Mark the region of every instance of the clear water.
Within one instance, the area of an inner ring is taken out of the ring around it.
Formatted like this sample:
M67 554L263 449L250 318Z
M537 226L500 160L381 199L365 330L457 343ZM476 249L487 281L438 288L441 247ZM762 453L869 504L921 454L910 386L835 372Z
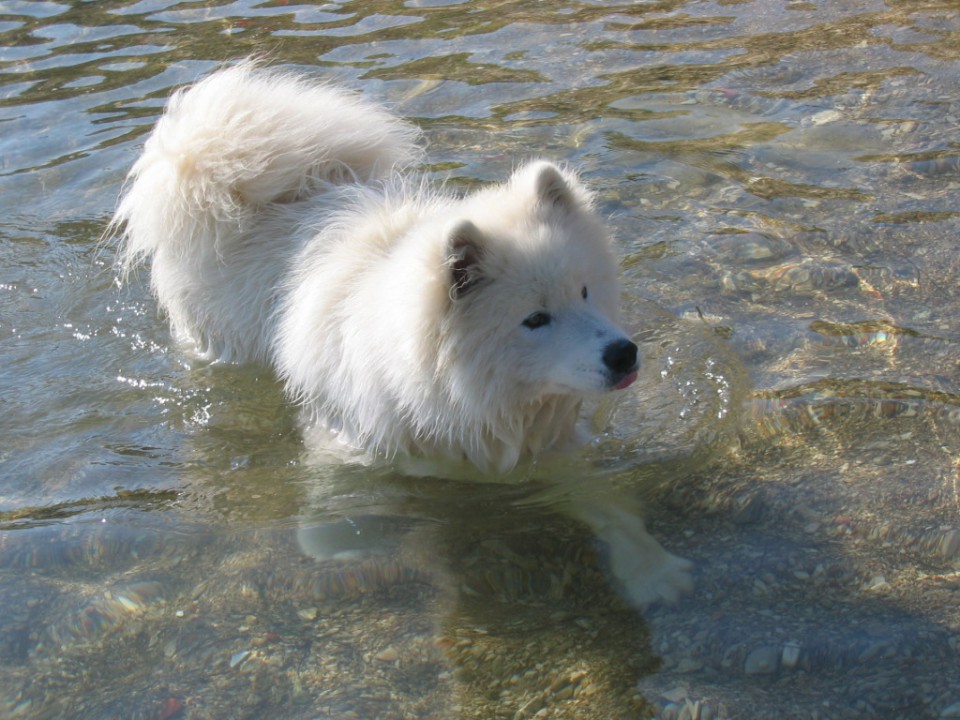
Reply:
M4 0L0 5L0 712L3 718L824 718L960 717L960 346L960 254L960 11L953 0L747 0L639 2L362 1L341 3ZM630 319L646 341L649 375L619 406L597 413L602 433L585 455L594 483L632 484L646 497L650 528L665 546L697 563L697 589L677 605L635 611L617 595L589 533L542 504L523 503L526 487L496 488L318 467L306 459L294 412L263 369L196 363L176 347L141 281L118 285L111 248L99 241L128 167L169 92L227 59L256 53L346 82L388 103L423 127L431 143L429 172L463 187L501 177L522 157L544 155L579 165L619 234ZM361 540L356 553L332 561L308 556L311 532ZM656 307L689 321L677 328L658 318Z

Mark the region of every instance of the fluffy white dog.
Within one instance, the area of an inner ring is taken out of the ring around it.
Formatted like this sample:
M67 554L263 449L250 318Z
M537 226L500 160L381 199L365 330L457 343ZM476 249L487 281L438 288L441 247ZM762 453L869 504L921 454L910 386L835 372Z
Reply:
M420 158L418 131L381 108L347 91L242 61L174 94L130 174L112 226L122 237L121 257L126 269L147 258L152 261L152 289L176 331L210 358L270 363L314 425L333 431L341 442L379 458L437 458L467 462L489 474L502 473L570 439L584 396L627 387L637 376L638 348L618 325L617 268L610 233L594 211L591 195L572 172L541 160L522 166L505 182L461 198L402 173ZM636 603L672 598L689 584L685 562L666 553L644 530L640 518L602 499L576 505L575 512L610 543L612 567Z

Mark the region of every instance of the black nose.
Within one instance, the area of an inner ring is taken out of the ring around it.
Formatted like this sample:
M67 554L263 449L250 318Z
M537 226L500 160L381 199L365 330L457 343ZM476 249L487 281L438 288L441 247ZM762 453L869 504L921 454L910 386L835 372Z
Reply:
M637 346L629 340L624 338L609 343L604 349L602 359L605 365L612 371L616 373L626 374L634 370L637 364Z

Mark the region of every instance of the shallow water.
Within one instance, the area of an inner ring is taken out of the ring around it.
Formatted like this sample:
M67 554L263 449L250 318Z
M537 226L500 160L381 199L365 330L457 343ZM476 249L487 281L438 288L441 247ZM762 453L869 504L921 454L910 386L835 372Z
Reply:
M960 12L952 0L560 2L363 2L302 5L289 2L13 2L0 2L0 679L0 716L15 718L751 718L960 717L960 464L960 294L957 289L960 167ZM527 497L532 489L409 480L386 473L315 466L305 456L295 414L264 370L197 363L174 344L141 279L121 286L101 236L127 169L170 90L228 59L254 53L346 82L420 123L431 143L429 172L462 188L503 176L522 156L543 155L579 165L619 234L630 321L645 343L647 375L629 395L593 418L601 432L584 457L597 483L632 484L646 499L651 530L670 550L696 562L697 588L677 605L637 611L619 598L589 532ZM314 558L327 533L358 545L338 559ZM687 323L667 325L653 308L663 308Z

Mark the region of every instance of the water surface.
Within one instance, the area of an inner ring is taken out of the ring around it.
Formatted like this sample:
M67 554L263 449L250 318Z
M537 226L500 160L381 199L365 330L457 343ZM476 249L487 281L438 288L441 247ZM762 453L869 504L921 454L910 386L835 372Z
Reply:
M537 2L374 0L338 3L9 0L0 4L0 667L0 716L15 718L859 718L960 717L960 488L960 299L956 239L960 233L960 12L952 0ZM594 419L601 432L586 456L597 481L633 485L647 503L650 529L670 550L696 562L697 589L675 606L636 610L621 600L589 532L528 497L533 488L460 485L312 464L306 457L295 414L265 369L200 363L176 346L147 291L146 275L121 285L102 234L129 166L170 91L228 60L252 54L352 85L419 123L431 143L427 173L463 189L506 175L521 157L545 156L578 166L618 233L629 322L645 342L648 375L629 396ZM311 532L357 541L356 551L331 559L311 555ZM674 327L655 308L685 321Z

